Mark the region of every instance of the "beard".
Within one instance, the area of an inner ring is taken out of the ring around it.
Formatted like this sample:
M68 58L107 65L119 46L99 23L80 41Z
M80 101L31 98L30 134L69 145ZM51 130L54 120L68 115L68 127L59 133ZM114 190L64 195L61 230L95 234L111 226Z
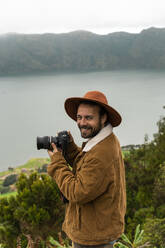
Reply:
M87 138L92 138L96 136L100 131L102 128L101 122L100 119L97 125L98 126L93 127L89 125L78 125L79 128L81 133L81 137L86 139Z

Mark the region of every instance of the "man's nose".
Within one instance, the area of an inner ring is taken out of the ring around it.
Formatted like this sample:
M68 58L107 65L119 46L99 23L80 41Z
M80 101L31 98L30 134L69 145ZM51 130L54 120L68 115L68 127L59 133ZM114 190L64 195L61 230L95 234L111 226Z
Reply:
M82 118L80 121L80 125L82 126L87 124L86 118Z

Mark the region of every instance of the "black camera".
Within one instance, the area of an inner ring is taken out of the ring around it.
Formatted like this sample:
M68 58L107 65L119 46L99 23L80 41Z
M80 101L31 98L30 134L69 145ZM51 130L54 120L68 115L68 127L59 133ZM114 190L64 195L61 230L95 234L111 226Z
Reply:
M37 137L37 148L38 150L43 149L45 149L53 151L53 149L51 143L54 143L57 147L58 148L62 148L60 149L65 150L67 146L70 141L70 137L67 131L61 131L63 132L59 132L57 136L54 137L52 136Z

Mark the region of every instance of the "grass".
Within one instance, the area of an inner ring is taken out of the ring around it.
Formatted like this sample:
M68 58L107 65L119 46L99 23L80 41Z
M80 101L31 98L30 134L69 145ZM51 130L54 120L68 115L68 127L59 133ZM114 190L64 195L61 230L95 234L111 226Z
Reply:
M122 150L122 154L124 159L125 157L126 156L130 154L130 151L128 150Z
M2 177L9 174L10 173L12 172L8 170L6 171L0 172L0 177Z
M3 177L6 176L13 174L19 174L21 173L23 168L24 168L28 171L34 171L41 167L45 164L48 164L50 161L50 159L46 158L33 158L29 160L24 164L19 166L13 169L13 171L9 170L2 172L0 172L0 186L2 186L4 179ZM0 198L5 197L9 197L17 194L17 192L8 192L10 193L0 194Z
M6 197L7 197L7 198L11 196L15 196L17 194L16 190L15 192L11 192L3 194L0 194L0 199Z
M25 164L18 167L17 168L18 170L23 168L30 169L37 169L43 165L44 164L48 164L50 161L50 159L46 158L33 158L29 160L28 160L26 164L25 162Z
M27 163L26 163L15 168L14 169L13 171L8 170L6 171L0 172L0 178L7 175L13 174L17 173L15 174L19 174L23 168L28 169L34 170L39 168L40 167L44 164L48 164L50 161L50 159L48 158L33 158L29 160L28 159Z

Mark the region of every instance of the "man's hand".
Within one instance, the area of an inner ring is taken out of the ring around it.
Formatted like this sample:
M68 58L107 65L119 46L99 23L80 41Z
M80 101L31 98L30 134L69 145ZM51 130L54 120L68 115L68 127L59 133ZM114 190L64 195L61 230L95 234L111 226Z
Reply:
M59 147L57 150L57 146L53 143L51 143L51 145L53 149L53 151L49 150L47 150L50 158L52 158L52 156L56 153L60 151L61 153L62 151ZM70 139L69 143L74 142L73 138L69 130L68 133Z
M50 158L56 153L62 150L58 149L57 149L56 145L53 143L51 143L51 145L53 149L53 151L49 150L47 150Z

